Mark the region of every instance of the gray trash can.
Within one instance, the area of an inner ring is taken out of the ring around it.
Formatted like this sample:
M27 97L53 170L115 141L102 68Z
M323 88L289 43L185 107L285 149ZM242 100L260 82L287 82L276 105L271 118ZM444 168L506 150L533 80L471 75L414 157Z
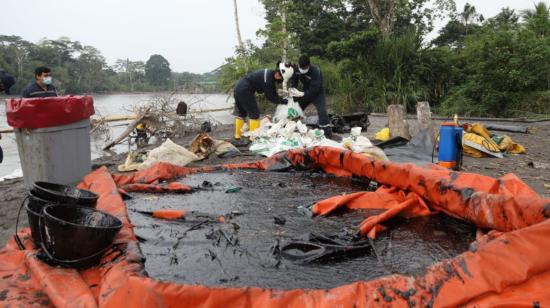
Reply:
M66 125L35 129L15 129L15 132L22 169L26 186L30 189L35 181L44 181L68 185L74 185L81 181L86 174L90 173L91 167L90 124L90 119L79 121Z

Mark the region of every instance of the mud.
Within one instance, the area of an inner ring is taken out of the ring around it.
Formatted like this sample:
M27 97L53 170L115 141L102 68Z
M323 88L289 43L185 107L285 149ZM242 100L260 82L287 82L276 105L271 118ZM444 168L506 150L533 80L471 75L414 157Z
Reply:
M394 273L417 275L423 273L427 266L464 252L475 238L475 227L442 215L408 220L397 218L386 224L390 228L371 244L375 246L353 254L321 262L305 263L291 261L281 256L280 247L294 239L303 240L312 233L350 242L359 224L366 216L376 214L378 211L365 211L341 212L328 217L311 217L309 207L317 201L339 194L372 189L367 183L331 177L321 173L289 172L284 173L248 171L234 171L205 174L197 174L178 180L184 184L204 188L191 194L156 194L134 193L132 200L127 201L130 218L146 259L145 268L149 276L156 279L181 283L228 287L257 287L283 289L306 288L317 288L326 289L360 280L366 280ZM189 211L185 220L170 221L153 218L137 211L151 211L156 209L185 209ZM240 192L226 193L227 187L241 187Z

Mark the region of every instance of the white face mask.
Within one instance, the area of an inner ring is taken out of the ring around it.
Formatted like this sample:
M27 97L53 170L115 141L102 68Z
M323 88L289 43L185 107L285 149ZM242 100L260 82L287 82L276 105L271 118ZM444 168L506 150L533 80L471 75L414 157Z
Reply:
M51 85L53 81L51 76L47 76L49 77L44 77L42 82L46 85Z
M308 73L309 69L310 68L305 69L299 68L300 73L303 74L304 74Z

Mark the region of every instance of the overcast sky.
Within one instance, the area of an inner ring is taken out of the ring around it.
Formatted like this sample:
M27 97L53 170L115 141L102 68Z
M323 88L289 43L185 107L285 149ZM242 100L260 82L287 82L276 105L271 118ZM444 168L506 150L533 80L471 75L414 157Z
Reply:
M225 58L233 54L236 38L232 0L86 0L1 0L0 34L17 35L29 41L36 42L44 37L55 39L64 36L98 48L112 65L118 58L127 58L146 61L151 54L162 54L171 64L173 71L189 71L199 73L211 71L222 64ZM264 16L263 9L258 0L238 0L242 34L244 39L256 40L255 32L264 25ZM497 14L503 6L519 10L533 7L533 1L519 0L476 0L468 2L476 6L478 12L487 18ZM467 0L457 0L457 7L460 12Z

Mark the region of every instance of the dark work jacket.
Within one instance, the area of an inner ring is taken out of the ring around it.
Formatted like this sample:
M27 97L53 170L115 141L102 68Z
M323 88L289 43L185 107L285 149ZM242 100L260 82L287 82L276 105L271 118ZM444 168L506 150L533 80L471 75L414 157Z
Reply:
M30 82L23 90L21 96L24 98L30 98L49 97L53 97L58 96L55 87L52 85L47 85L47 91L45 91L35 82Z
M266 69L262 69L253 72L244 77L239 83L238 86L242 86L247 87L247 89L256 93L264 94L268 100L276 104L279 104L283 103L283 99L277 95L276 86L276 81L274 77L275 70Z
M290 86L296 88L299 82L303 83L302 84L302 90L305 96L294 99L299 102L312 102L321 95L324 95L323 79L322 74L320 70L317 66L311 65L307 73L303 74L299 72L298 68L296 68L295 72L290 82Z

